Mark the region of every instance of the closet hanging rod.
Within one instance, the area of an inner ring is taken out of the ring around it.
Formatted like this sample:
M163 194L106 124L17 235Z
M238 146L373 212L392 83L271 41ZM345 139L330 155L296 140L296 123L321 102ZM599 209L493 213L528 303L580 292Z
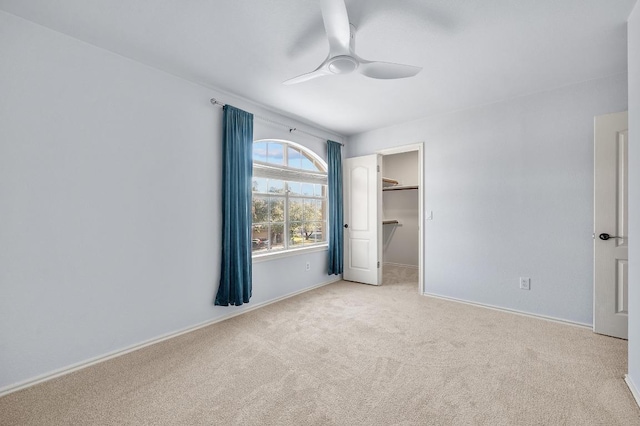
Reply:
M321 140L327 141L327 137L320 136L291 126L259 115L253 114L254 117L266 122L283 127L287 128L290 133L296 131ZM214 98L211 98L210 101L213 106L218 105L223 108L226 104L220 102ZM341 146L344 146L344 143L340 143Z
M383 187L383 191L392 191L411 190L415 190L420 188L416 185L399 185L395 186Z

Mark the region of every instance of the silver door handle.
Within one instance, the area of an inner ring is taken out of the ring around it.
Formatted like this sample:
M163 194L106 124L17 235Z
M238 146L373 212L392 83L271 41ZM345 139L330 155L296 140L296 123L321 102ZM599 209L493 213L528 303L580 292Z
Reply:
M623 239L626 237L618 236L612 236L606 233L601 233L599 236L600 239L605 241L611 239Z

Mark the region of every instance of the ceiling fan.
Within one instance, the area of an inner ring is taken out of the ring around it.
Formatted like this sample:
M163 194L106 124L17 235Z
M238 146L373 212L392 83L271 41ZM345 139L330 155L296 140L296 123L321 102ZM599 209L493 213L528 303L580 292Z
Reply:
M375 61L370 61L360 58L355 52L355 26L350 24L344 0L321 0L321 9L325 29L329 42L330 49L328 57L324 60L320 66L313 71L285 81L282 84L291 85L307 81L319 77L356 72L368 77L378 79L397 79L415 76L423 68L414 66L394 63Z

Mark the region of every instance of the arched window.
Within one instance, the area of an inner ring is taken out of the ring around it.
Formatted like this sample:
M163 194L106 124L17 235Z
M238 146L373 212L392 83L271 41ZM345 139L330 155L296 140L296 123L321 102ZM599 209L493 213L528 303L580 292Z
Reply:
M252 248L253 254L259 254L327 244L327 164L314 153L302 146L293 142L280 140L260 140L254 142L253 149Z

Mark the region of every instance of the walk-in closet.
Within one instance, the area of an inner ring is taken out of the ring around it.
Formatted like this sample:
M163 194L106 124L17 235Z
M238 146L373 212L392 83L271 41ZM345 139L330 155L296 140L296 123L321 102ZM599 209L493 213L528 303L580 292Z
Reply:
M418 151L410 151L382 156L382 195L383 231L382 235L383 253L383 283L387 282L410 279L414 276L418 282L419 254L419 172Z

